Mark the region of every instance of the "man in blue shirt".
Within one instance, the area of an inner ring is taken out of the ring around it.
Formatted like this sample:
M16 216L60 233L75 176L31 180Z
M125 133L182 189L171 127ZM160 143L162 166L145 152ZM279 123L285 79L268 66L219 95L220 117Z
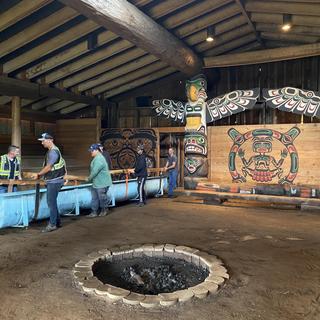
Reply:
M170 147L168 151L169 155L168 154L167 162L164 169L169 173L169 180L168 197L171 198L173 197L173 191L176 187L177 183L178 169L177 157L174 155L174 151L172 147Z
M55 230L61 226L61 222L57 204L57 200L58 194L60 190L64 183L64 177L66 173L66 167L65 162L58 147L54 145L53 141L53 137L47 133L43 133L38 140L41 141L44 148L49 149L45 157L44 165L40 172L37 174L37 178L43 177L46 182L47 190L47 202L50 212L50 221L46 228L42 232L50 232Z

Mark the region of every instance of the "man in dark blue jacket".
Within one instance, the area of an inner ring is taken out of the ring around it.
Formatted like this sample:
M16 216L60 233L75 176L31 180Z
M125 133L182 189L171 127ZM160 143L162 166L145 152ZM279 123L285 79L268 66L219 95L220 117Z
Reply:
M138 186L138 193L139 201L137 205L142 206L146 204L146 194L144 188L145 182L147 178L147 167L146 158L143 145L139 145L137 149L138 156L136 161L136 165L134 171L137 178Z

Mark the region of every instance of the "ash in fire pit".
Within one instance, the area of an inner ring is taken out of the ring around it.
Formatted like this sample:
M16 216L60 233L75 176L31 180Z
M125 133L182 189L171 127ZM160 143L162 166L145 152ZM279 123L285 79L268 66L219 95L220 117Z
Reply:
M221 260L217 257L190 247L170 244L144 244L105 249L89 254L88 257L76 263L73 271L76 282L84 292L92 294L108 301L121 301L126 304L137 305L147 308L162 306L171 306L177 303L184 303L194 298L204 298L209 294L216 294L223 285L229 275Z
M113 262L106 260L100 260L93 265L93 273L100 281L138 293L144 294L155 295L159 293L168 293L192 287L204 281L209 274L208 270L185 261L181 259L173 259L168 257L156 258L144 256L140 258L125 259Z

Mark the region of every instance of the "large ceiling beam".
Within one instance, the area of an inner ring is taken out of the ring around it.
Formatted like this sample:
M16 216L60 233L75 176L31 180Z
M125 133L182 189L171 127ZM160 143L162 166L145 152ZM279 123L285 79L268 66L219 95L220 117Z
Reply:
M80 103L86 103L92 105L102 105L103 101L93 97L81 95L55 88L50 87L45 85L41 85L22 80L12 78L0 75L0 94L8 96L19 96L24 98L31 99L35 100L44 97L49 97L58 98L75 102Z
M261 36L263 39L279 41L283 41L301 43L301 44L306 43L304 44L311 43L317 43L320 37L314 36L300 35L296 34L286 33L281 33L265 32L261 32Z
M125 39L130 41L139 47L153 54L163 61L175 68L189 75L193 75L201 71L203 64L202 60L189 48L182 42L132 4L125 0L112 1L112 0L99 1L93 0L61 0L67 5L72 7L92 20L112 31Z
M205 68L223 67L245 65L264 63L274 62L278 61L295 59L307 57L320 55L320 43L315 44L305 45L298 46L288 47L285 50L281 48L262 50L240 53L225 55L218 57L208 57L204 58L205 64Z

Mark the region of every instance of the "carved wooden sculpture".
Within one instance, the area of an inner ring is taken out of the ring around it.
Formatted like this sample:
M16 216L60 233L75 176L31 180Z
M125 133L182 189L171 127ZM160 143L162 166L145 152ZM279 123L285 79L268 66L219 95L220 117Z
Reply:
M247 90L236 90L225 95L214 98L207 101L207 82L204 75L199 75L194 77L186 82L186 91L188 102L176 102L169 99L158 100L152 101L158 116L165 116L172 119L186 124L185 128L184 151L185 149L184 180L184 187L187 189L194 189L199 181L206 179L208 175L208 168L207 153L208 149L207 140L207 123L253 108L259 95L259 89Z

